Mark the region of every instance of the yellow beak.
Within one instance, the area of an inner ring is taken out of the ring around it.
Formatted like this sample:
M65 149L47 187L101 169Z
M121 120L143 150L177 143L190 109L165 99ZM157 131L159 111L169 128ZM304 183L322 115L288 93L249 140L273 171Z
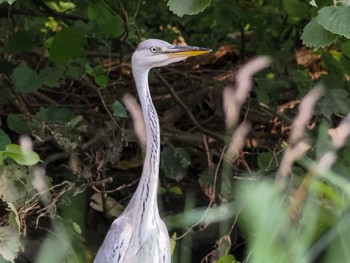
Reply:
M172 58L177 57L187 57L196 56L204 54L211 52L211 49L199 47L191 46L174 46L176 45L172 46L167 50L163 53L167 55L167 56Z

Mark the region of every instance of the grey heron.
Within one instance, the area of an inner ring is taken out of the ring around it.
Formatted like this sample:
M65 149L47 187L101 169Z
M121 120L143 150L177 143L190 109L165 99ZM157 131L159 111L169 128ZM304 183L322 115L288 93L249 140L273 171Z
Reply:
M165 224L160 218L157 201L157 194L159 171L160 147L160 133L158 116L153 104L150 93L148 81L148 73L151 68L165 66L169 64L183 60L188 57L204 54L210 52L209 49L197 47L172 45L164 41L155 39L149 39L140 43L132 56L132 70L145 122L147 139L145 156L142 174L137 188L128 205L123 212L112 224L95 258L94 263L130 263L134 262L141 263L171 263L170 241L168 232Z

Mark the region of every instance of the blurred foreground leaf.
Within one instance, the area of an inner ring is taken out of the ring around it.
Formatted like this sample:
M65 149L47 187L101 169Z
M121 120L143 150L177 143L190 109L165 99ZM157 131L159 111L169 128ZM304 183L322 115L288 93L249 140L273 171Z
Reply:
M15 164L10 164L12 165L8 165L0 167L0 188L1 198L3 202L12 203L16 206L23 203L25 198L30 198L34 192L31 183L31 175L27 173L26 169L20 166Z
M0 256L1 256L6 260L11 262L15 262L15 258L17 257L17 253L19 252L19 248L21 247L20 238L20 233L14 228L10 226L3 226L1 227L0 228ZM0 261L2 261L1 259L0 257Z
M193 15L203 11L204 9L210 5L211 1L212 0L170 0L167 4L172 12L180 17L184 15Z

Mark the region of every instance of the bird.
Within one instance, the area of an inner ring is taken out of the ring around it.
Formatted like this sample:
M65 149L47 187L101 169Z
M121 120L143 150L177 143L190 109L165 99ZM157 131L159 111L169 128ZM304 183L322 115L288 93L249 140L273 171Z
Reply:
M99 249L95 258L94 263L166 263L171 263L170 238L165 224L160 218L157 200L157 194L159 174L160 152L160 129L158 116L151 97L148 81L149 72L151 68L160 67L183 60L189 57L209 53L210 49L192 46L185 46L173 45L165 41L156 39L148 39L141 42L133 53L131 60L132 71L137 90L146 128L146 151L144 161L142 174L136 190L124 211L113 222L102 244Z

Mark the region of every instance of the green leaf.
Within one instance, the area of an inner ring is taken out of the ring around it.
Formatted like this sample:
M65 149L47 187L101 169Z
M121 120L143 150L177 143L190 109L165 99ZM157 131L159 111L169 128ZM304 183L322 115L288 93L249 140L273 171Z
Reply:
M344 6L350 6L350 0L339 0L340 3Z
M49 54L49 59L56 62L64 62L78 57L83 54L83 47L86 42L85 32L81 27L77 26L70 26L57 33L53 40L51 48Z
M110 10L106 5L105 3L98 1L93 1L95 2L90 2L87 9L87 15L90 20L102 20L106 17L111 17L112 15L111 11Z
M181 195L183 194L182 189L178 186L173 186L169 188L169 192L170 192L176 195Z
M165 147L162 152L161 164L161 168L164 172L167 177L174 179L174 180L179 181L185 177L187 173L187 168L191 165L191 161L190 157L188 153L185 149L181 148Z
M32 184L31 176L23 166L19 166L18 164L12 163L12 164L0 167L0 190L2 202L3 201L7 203L12 203L16 206L23 204L24 201L29 199L33 196L35 192L33 188L31 182Z
M325 94L321 99L318 104L318 109L320 113L324 115L327 119L331 119L332 114L337 113L346 114L350 112L350 102L349 95L347 91L343 89L331 88L333 89L327 89Z
M296 0L284 0L283 3L285 9L290 17L298 17L296 18L304 17L307 13L309 9L307 4L303 2Z
M7 145L11 143L11 140L9 136L1 129L0 130L0 151L1 151L5 150L6 146Z
M18 231L14 228L10 226L3 226L1 227L0 228L0 255L6 260L12 262L14 262L15 258L16 258L18 253L21 246L20 239L20 232Z
M271 262L283 262L282 259L286 257L286 249L289 243L282 242L277 238L286 232L282 232L289 230L289 220L286 205L281 193L279 192L277 187L274 187L272 183L268 182L258 181L260 182L248 184L250 183L241 184L237 189L241 202L244 203L244 208L242 211L240 220L244 228L249 234L250 249L254 247L251 258L252 262L270 263Z
M342 54L346 56L346 57L350 59L350 41L346 42L341 45L341 50Z
M34 45L35 44L36 36L34 32L26 31L17 31L19 32L15 32L5 46L5 51L6 53L15 54L19 54L31 49Z
M211 1L212 0L169 0L167 4L172 12L178 16L181 17L186 14L187 15L193 15L203 11L204 9L210 5Z
M17 163L21 165L33 165L39 162L40 162L40 158L38 154L32 150L22 149L20 145L14 144L8 144L5 149L5 152L4 152L6 156L12 159Z
M326 29L326 30L332 32L330 33L341 35L347 38L350 38L350 7L343 7L330 6L322 8L318 11L318 15L317 17L318 23Z
M70 63L65 64L65 70L64 72L66 76L75 79L77 79L84 75L86 73L85 66L88 62L87 59L83 58L77 58L79 59L75 59L68 62Z
M317 49L320 48L327 46L334 42L337 38L337 35L333 34L330 32L326 30L318 23L317 18L314 18L306 25L301 36L301 40L302 40L304 45Z
M95 2L88 5L87 14L90 20L88 24L89 33L99 37L106 38L115 38L119 37L123 34L124 30L124 21L120 17L120 16L115 14L111 12L111 9L106 6L105 3L99 2Z
M108 83L108 78L105 72L105 69L101 66L99 66L94 69L88 64L85 64L85 69L87 74L91 75L93 77L96 84L101 87L105 87Z
M86 73L92 76L94 76L95 72L94 74L94 69L88 64L86 64L84 65Z
M18 212L15 207L12 203L7 203L7 208L6 210L10 211L9 218L9 225L13 226L14 227L19 231L21 230L21 224Z
M127 117L127 113L125 108L123 104L120 102L116 100L117 101L114 101L113 105L112 103L113 116L119 118L123 118Z
M75 117L74 117L69 121L67 122L67 126L72 128L76 128L76 127L83 119L84 118L80 115L79 115Z
M94 78L95 83L99 86L101 87L105 87L108 83L108 77L104 74L99 74L101 75L96 75Z
M235 257L232 255L226 255L221 257L215 262L218 263L235 263L236 261L235 262Z
M24 116L20 114L8 114L7 119L7 124L11 130L15 131L16 133L21 135L25 134L29 134L31 133L31 129L30 129L26 120Z
M259 154L257 162L258 162L258 165L262 173L263 172L275 170L278 166L279 164L279 160L277 158L276 154L271 151L267 152L264 152Z
M73 1L48 1L44 3L46 4L51 8L57 12L62 13L68 12L73 9L76 8L75 3L74 5Z
M70 121L73 117L73 116L72 112L68 109L66 108L62 108L54 106L49 107L45 108L41 107L39 111L40 112L37 112L35 116L41 121L54 122L66 122Z
M122 19L117 15L113 15L115 16L107 17L103 17L103 20L99 19L100 20L93 20L88 23L88 32L93 35L98 37L105 38L117 38L121 36L123 34L124 30L124 23Z
M19 92L27 93L35 91L40 88L42 84L40 78L36 72L27 66L23 65L19 65L21 66L16 67L13 72L11 78L14 85L15 90Z
M62 67L55 67L50 66L43 68L39 73L40 79L41 77L42 84L48 87L52 88L56 88L60 86L62 84L64 76L64 72Z
M17 0L0 0L0 4L5 3L7 3L11 5L12 4Z
M312 6L317 7L316 0L310 0L309 4Z
M175 251L177 234L175 231L174 233L171 237L170 241L171 255L173 255L174 249Z

